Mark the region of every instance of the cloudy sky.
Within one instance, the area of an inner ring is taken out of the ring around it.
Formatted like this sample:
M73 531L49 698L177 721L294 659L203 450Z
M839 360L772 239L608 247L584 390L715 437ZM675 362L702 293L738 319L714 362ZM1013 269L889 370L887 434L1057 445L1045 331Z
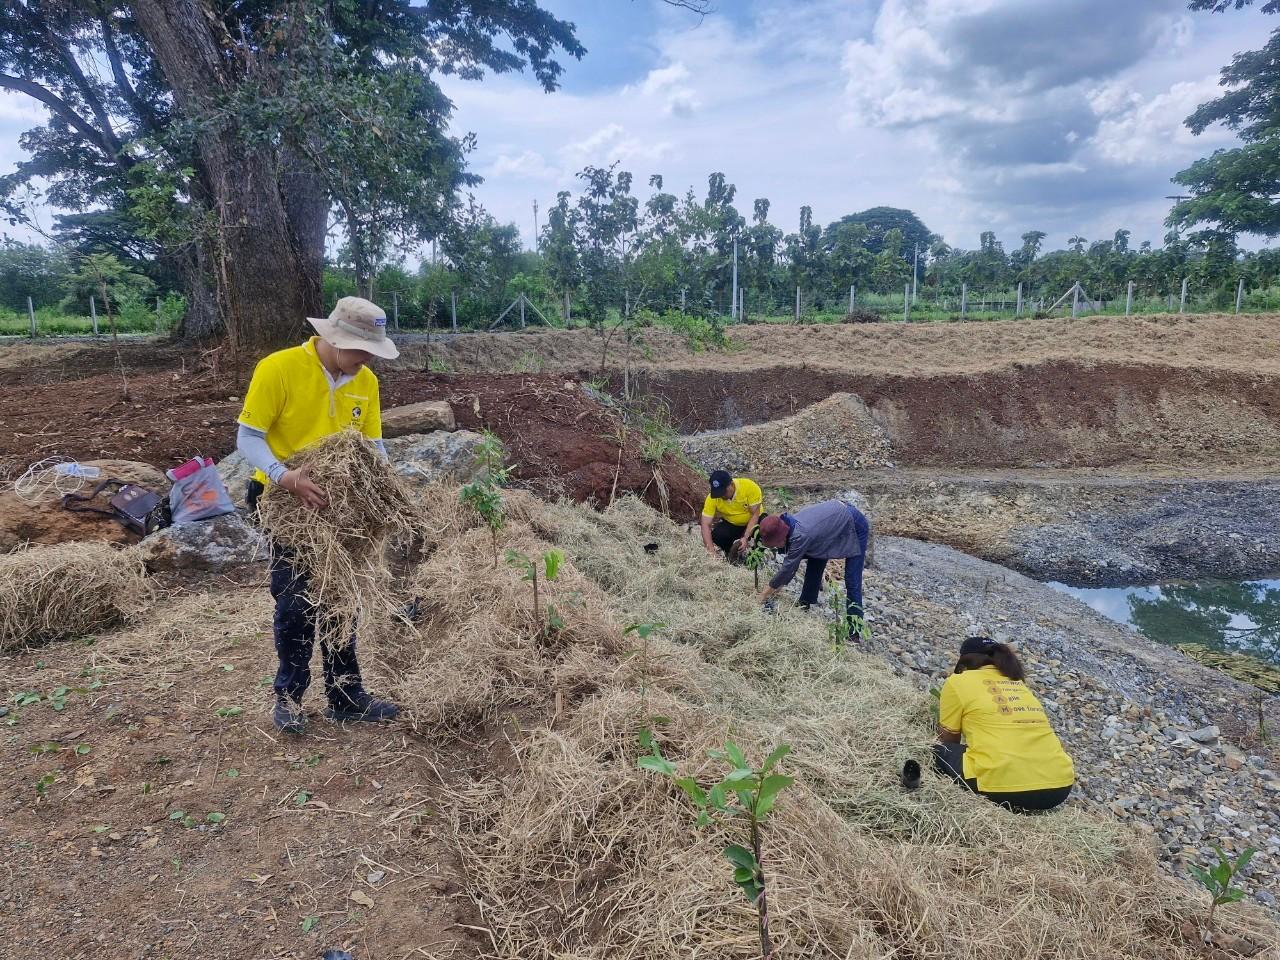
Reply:
M548 0L547 7L576 24L588 55L567 67L562 91L546 96L525 78L502 77L447 87L457 106L456 127L479 135L473 168L487 179L477 194L499 218L516 222L531 239L533 199L544 209L584 165L617 161L643 185L651 173L663 173L667 190L705 189L707 173L721 170L738 188L738 208L749 216L753 198L770 198L773 222L794 231L801 204L810 204L819 223L877 204L908 207L955 246L975 247L981 231L992 228L1010 249L1026 229L1044 229L1055 247L1078 231L1092 241L1125 226L1141 239L1162 240L1173 172L1233 139L1221 129L1193 138L1181 122L1200 103L1214 95L1219 70L1235 52L1260 47L1279 20L1251 11L1218 15L1188 12L1184 0L720 0L715 14L702 20L653 0Z
M1127 226L1138 240L1161 240L1173 172L1233 139L1221 129L1194 139L1181 121L1215 92L1218 71L1236 51L1260 47L1276 19L1252 11L1217 15L1187 12L1185 0L717 0L718 11L703 20L654 0L543 0L546 7L575 23L588 55L567 65L562 91L547 96L529 77L507 76L445 83L456 104L455 131L479 136L471 167L486 179L477 196L501 219L517 223L531 243L534 199L544 211L584 165L619 162L643 187L651 173L663 174L667 190L704 189L708 173L721 170L738 188L738 208L749 215L753 198L770 198L774 223L794 231L800 205L809 204L821 224L875 204L909 207L954 246L976 247L980 231L992 228L1010 249L1026 229L1045 229L1052 247L1078 232L1092 241ZM9 170L20 154L16 135L42 118L40 110L20 95L0 95L0 171Z

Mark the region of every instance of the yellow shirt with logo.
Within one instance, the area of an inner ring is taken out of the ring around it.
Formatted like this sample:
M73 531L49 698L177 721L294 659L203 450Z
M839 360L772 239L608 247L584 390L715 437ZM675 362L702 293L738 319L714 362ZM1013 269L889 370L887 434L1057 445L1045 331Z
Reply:
M718 516L722 518L728 523L737 526L746 526L749 521L752 507L759 506L762 502L762 492L760 486L753 481L745 478L734 478L733 483L735 488L733 497L729 499L707 496L702 511L702 516L712 519Z
M944 729L964 735L967 746L963 761L965 779L976 779L979 791L988 792L1015 792L1061 788L1074 784L1073 764L1050 725L1042 705L1023 682L1008 679L992 665L951 675L942 686L939 708L939 723Z
M314 336L304 344L272 353L258 363L249 386L238 421L242 425L265 433L268 446L277 459L285 463L299 451L320 439L349 427L354 428L371 440L382 439L382 429L378 379L366 366L346 382L336 386L317 355ZM255 478L265 484L268 480L261 471L255 471Z

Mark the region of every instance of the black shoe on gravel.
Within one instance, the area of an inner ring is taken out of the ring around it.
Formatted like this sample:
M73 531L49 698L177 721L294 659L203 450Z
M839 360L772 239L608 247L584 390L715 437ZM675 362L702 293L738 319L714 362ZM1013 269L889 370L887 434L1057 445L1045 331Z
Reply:
M299 735L304 732L306 721L300 704L286 697L278 697L273 712L273 721L276 728L282 732L290 734Z
M377 722L395 720L399 713L399 708L393 703L377 699L362 691L349 697L345 697L339 702L331 702L326 711L326 716L333 721L341 723L350 722Z

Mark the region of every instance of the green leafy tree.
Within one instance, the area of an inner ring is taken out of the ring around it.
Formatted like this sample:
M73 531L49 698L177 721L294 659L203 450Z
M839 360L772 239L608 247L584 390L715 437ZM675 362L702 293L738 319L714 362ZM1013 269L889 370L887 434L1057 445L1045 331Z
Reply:
M1220 149L1175 175L1174 181L1189 189L1192 197L1175 205L1168 219L1169 225L1182 229L1198 224L1207 224L1230 233L1250 232L1268 236L1280 235L1280 98L1275 94L1280 85L1280 29L1275 29L1263 49L1236 54L1221 72L1223 95L1202 105L1185 120L1188 128L1197 135L1218 122L1237 133L1243 145L1229 149ZM1250 0L1191 0L1190 9L1219 11L1249 6ZM1280 13L1280 4L1273 1L1261 5L1264 13Z
M15 199L23 187L44 178L50 203L75 210L95 205L129 213L135 167L148 162L175 176L174 202L200 211L186 220L214 227L181 248L185 282L207 288L192 297L195 333L212 333L220 319L210 292L215 286L239 342L269 344L291 340L305 316L320 310L320 281L329 215L334 210L364 272L391 240L418 238L448 218L465 143L445 134L451 107L434 78L447 73L475 80L485 73L529 69L548 92L557 87L562 70L558 57L584 54L571 26L528 0L467 0L423 6L404 0L367 4L220 3L215 0L138 0L127 5L16 0L0 5L0 87L34 99L50 112L50 122L23 137L32 157L0 185L11 220L28 216Z

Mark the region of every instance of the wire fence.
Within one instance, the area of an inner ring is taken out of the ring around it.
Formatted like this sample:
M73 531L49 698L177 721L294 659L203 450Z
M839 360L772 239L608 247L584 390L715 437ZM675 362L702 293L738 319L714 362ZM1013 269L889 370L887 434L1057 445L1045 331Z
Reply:
M929 322L1045 316L1258 313L1280 312L1280 288L1197 289L1189 280L1164 291L1141 286L1135 281L1124 285L1120 296L1091 297L1084 284L1076 283L1063 290L967 287L951 290L905 285L901 294L853 289L738 289L736 299L731 289L714 289L695 296L688 291L656 297L649 296L611 307L604 318L587 316L573 295L513 295L496 299L487 291L460 289L439 296L422 296L419 291L378 290L374 297L386 308L391 329L427 333L456 333L552 327L563 328L615 323L644 310L646 320L669 313L702 318L718 324L839 322L848 320ZM26 337L107 335L111 326L100 308L92 301L84 317L49 308L29 308L23 312L0 309L0 336ZM163 333L173 329L182 316L181 297L134 304L111 317L117 333L141 335Z

